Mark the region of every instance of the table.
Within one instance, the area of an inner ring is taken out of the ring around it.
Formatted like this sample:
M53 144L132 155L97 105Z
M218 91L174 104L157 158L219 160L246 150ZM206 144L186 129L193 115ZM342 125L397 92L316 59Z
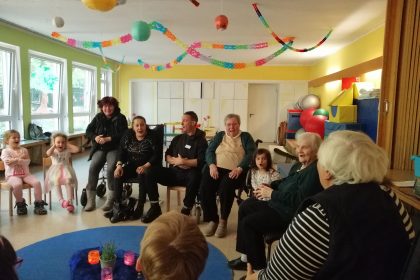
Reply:
M89 248L78 251L74 253L70 260L69 265L70 263L71 279L74 280L81 280L100 279L101 272L101 268L100 263L92 265L87 262L87 255L90 250L99 250L99 246L95 248ZM124 255L125 250L117 250L117 258L115 266L113 270L113 280L130 280L143 279L142 277L138 277L137 273L135 269L135 264L132 266L128 266L123 263ZM138 254L136 254L135 259L138 259Z
M392 189L401 201L415 209L420 210L420 199L415 196L414 194L413 187L400 187L393 185L391 185ZM391 181L404 181L413 180L414 176L413 171L407 170L389 170L387 176Z

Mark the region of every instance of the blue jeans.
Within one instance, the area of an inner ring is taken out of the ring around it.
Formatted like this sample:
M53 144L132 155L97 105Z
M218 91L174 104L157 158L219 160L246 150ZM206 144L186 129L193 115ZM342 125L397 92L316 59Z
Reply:
M91 191L95 191L98 183L99 174L101 170L104 166L106 161L107 165L106 175L107 181L108 189L114 191L114 172L117 160L117 150L105 151L98 150L94 153L92 157L91 162L89 169L89 174L87 186L86 185L86 190Z

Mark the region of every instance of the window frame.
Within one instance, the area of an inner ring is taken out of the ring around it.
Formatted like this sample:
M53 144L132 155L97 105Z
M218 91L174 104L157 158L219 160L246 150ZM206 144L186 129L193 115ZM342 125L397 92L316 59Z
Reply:
M100 78L101 86L101 99L106 96L112 96L112 74L113 74L111 70L110 69L102 68L101 69L101 74ZM102 78L102 75L103 73L105 78ZM103 87L106 90L102 90Z

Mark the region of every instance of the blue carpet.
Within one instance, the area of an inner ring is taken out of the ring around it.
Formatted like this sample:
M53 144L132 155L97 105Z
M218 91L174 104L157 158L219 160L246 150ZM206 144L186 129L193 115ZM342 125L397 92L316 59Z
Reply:
M74 252L87 248L101 246L102 242L113 240L119 249L128 250L139 252L139 244L145 230L145 226L114 226L89 229L64 234L34 243L17 251L18 256L22 257L24 261L22 265L18 270L19 280L31 280L35 279L52 280L71 279L69 261ZM232 271L226 266L227 259L217 248L208 243L209 249L209 255L205 269L200 278L201 280L220 279L232 279Z

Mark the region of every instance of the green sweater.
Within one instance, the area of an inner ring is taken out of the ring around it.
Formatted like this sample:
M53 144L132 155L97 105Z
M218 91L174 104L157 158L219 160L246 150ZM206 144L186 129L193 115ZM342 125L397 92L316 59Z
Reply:
M298 171L301 167L301 163L297 163L290 169L289 176L283 179L272 182L271 186L274 190L272 193L271 198L268 202L269 206L276 210L285 221L291 221L303 200L323 190L323 188L320 182L317 167L317 161L315 161L302 170Z
M251 135L247 132L241 132L241 142L245 152L244 158L242 160L239 165L243 170L247 170L249 168L253 155L255 151L256 147L255 143ZM207 165L213 164L217 165L216 160L216 155L215 153L217 148L222 141L226 132L222 131L216 134L210 143L206 151L206 161Z

